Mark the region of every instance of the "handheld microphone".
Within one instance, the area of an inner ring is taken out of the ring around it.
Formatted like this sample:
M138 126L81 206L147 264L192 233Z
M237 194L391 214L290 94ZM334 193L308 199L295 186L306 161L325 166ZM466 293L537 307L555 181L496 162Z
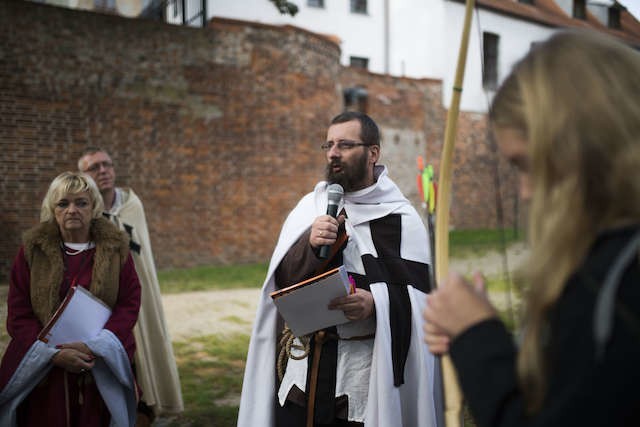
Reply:
M339 184L332 184L327 187L328 199L328 203L327 210L326 214L336 218L338 214L338 210L339 204L342 199L344 192L343 187ZM319 254L319 258L325 259L329 256L330 245L323 245L320 249Z

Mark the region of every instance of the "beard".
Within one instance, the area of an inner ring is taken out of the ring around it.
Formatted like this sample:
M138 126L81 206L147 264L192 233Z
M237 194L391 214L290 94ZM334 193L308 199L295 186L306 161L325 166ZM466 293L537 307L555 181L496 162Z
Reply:
M365 187L364 183L367 175L367 163L368 157L366 151L359 157L354 159L353 164L346 164L338 160L331 160L326 166L325 177L329 184L335 183L341 185L346 193L361 189ZM332 171L334 166L338 166L342 169L338 172Z

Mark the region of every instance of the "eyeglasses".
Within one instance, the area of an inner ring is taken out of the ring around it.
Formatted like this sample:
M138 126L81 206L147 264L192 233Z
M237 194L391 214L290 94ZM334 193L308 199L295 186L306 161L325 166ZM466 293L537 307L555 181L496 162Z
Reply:
M105 161L101 162L98 162L93 164L88 168L83 171L85 172L89 172L93 173L98 172L101 168L102 167L106 169L110 169L113 168L113 163L109 161Z
M357 146L370 146L371 144L360 142L345 140L335 143L332 141L328 141L322 144L320 147L325 152L330 150L335 145L339 151L347 151L352 149Z

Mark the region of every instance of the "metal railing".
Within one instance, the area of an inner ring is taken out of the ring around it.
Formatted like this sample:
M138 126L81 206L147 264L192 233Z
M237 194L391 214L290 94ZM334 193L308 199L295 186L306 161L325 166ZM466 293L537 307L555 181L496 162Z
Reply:
M142 17L162 21L173 24L197 27L204 27L207 23L207 0L152 0L139 16Z
M189 26L204 27L207 23L207 0L161 0L166 3L165 12L166 12L165 21L171 23Z

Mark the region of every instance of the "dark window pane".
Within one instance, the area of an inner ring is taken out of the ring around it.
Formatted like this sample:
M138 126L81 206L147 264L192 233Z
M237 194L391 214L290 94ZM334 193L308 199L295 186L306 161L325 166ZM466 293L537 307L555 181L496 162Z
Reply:
M366 14L367 12L367 1L365 0L351 0L350 3L350 11L353 13L357 13Z
M578 19L582 19L582 20L586 19L586 5L585 0L574 0L573 7L573 17Z
M616 29L620 29L621 28L620 19L620 11L619 9L614 7L610 7L609 10L609 21L608 23L610 28Z
M499 36L496 34L485 32L483 34L483 86L485 89L494 90L497 88L498 78L498 54Z
M368 93L365 87L359 86L351 87L343 89L344 110L359 111L365 113L367 112L368 97Z
M357 68L368 69L368 64L369 58L351 56L350 59L350 66Z

